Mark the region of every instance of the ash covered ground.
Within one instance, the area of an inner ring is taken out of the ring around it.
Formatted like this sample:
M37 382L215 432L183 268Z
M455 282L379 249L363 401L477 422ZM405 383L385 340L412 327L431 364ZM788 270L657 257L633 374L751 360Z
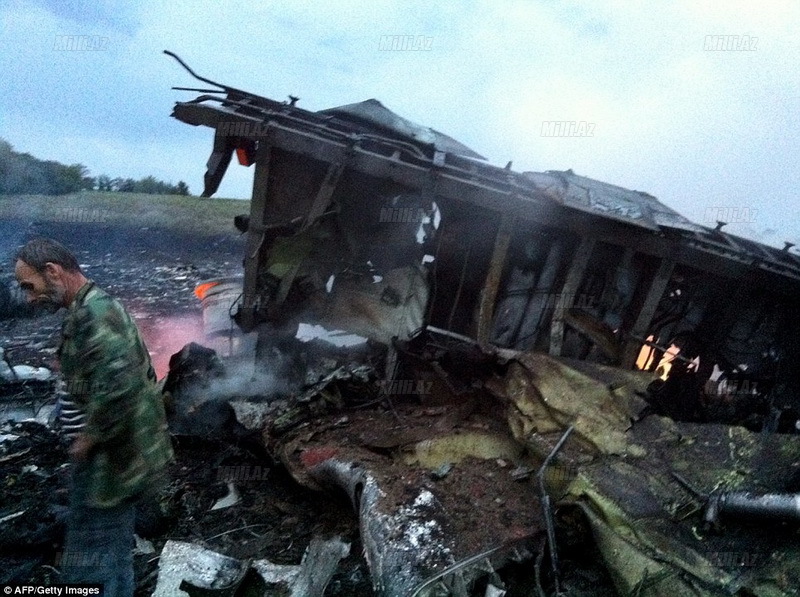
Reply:
M357 597L373 595L358 535L357 522L346 498L310 492L297 486L254 442L236 445L184 437L176 440L176 461L171 468L171 484L162 504L164 516L156 522L146 515L141 518L140 530L151 541L154 552L136 554L137 596L150 595L155 586L159 553L167 539L184 540L239 559L267 559L280 564L299 564L312 537L338 535L351 544L350 555L342 561L325 594ZM55 238L75 252L88 277L122 301L135 318L146 341L160 378L166 374L169 357L190 341L202 342L201 307L192 290L199 281L240 274L245 241L231 226L231 232L201 236L176 233L174 229L107 224L7 220L0 222L0 276L13 276L13 251L30 237L40 235ZM1 433L7 438L0 446L0 476L3 480L3 495L0 505L0 582L19 581L58 582L58 565L67 500L68 470L65 447L49 429L34 423L4 423ZM0 343L11 363L56 368L55 356L64 312L0 320ZM236 485L242 499L232 507L211 511L212 505L227 492L223 471L246 471L245 480ZM43 400L26 405L36 409Z
M209 236L177 234L174 229L103 224L55 222L33 222L13 220L0 222L0 273L6 278L13 278L13 255L15 250L32 236L47 236L62 242L75 253L87 276L122 302L136 320L148 346L159 376L165 375L169 357L189 341L202 339L201 306L193 291L199 281L240 274L245 239L235 231ZM0 321L0 335L2 346L13 363L51 367L59 340L59 331L63 317L62 313L45 314L32 318L16 318Z

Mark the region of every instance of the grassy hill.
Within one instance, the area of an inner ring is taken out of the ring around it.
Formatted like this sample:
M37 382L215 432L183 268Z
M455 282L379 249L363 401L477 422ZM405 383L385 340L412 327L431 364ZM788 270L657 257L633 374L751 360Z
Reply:
M80 193L58 196L36 195L0 195L0 220L26 220L64 222L93 222L101 224L133 224L145 227L158 227L178 229L183 232L199 234L211 234L233 230L233 219L236 215L249 213L250 201L227 199L212 199L188 196L103 192L86 191Z

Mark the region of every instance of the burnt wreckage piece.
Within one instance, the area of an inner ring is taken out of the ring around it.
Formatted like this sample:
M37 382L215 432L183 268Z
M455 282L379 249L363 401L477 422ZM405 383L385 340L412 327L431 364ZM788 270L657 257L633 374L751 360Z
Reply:
M690 222L652 196L567 172L516 172L487 164L478 154L444 134L402 119L373 99L316 113L197 77L220 88L176 105L172 115L186 123L214 128L215 138L204 195L212 196L233 154L256 169L250 215L239 218L236 226L248 234L244 290L236 321L246 330L272 320L275 333L290 335L299 318L315 316L379 341L407 337L421 325L430 325L468 336L483 345L528 350L654 371L673 343L700 366L674 368L681 381L660 389L653 402L668 414L685 419L790 427L792 422L779 420L780 411L799 410L800 381L790 373L800 365L800 322L791 315L800 295L800 257L789 246L780 250ZM749 403L758 403L763 415L746 422ZM676 413L671 402L686 402ZM707 386L715 364L719 372Z
M511 364L507 372L496 374L509 386L491 392L514 407L507 418L513 437L543 458L554 447L543 440L575 424L576 471L597 457L649 459L655 451L630 437L629 424L653 411L686 425L717 422L742 425L753 431L792 431L796 426L800 388L800 322L792 313L800 298L800 257L788 247L780 250L691 222L645 192L633 191L564 171L518 173L489 164L473 151L440 132L406 121L375 100L314 112L197 77L219 88L174 106L173 116L185 123L210 127L216 132L203 195L213 196L235 152L240 163L256 167L250 213L237 218L236 228L247 234L243 289L235 320L244 331L258 331L257 357L265 360L276 351L300 350L294 340L301 323L354 333L385 348L384 387L392 388L415 359L402 349L425 329L438 338L469 345ZM580 377L579 386L590 393L606 378L610 397L613 416L569 403L558 413L522 390L571 383ZM612 479L636 478L635 469L606 464L587 469L568 493L590 500ZM487 377L467 387L438 360L422 359L438 390L459 404L465 391L485 396ZM666 481L669 458L663 457L649 474L655 488ZM600 525L601 516L586 514L606 538L603 545L613 552L615 530ZM644 572L624 569L616 586L636 587ZM332 460L350 473L338 475L340 485L354 484L347 460ZM583 428L586 420L600 422L605 435L597 438ZM633 378L645 382L636 388L649 403L632 401ZM694 568L704 582L721 582L724 577ZM721 487L738 490L742 483L718 477ZM528 528L529 536L540 536L543 526ZM786 454L796 446L787 439ZM413 399L425 406L425 395Z

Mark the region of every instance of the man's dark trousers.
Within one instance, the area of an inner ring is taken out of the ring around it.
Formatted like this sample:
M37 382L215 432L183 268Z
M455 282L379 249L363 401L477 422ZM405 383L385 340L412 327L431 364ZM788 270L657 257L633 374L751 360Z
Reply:
M88 488L87 467L82 463L72 463L73 468L70 497L70 510L61 565L64 581L68 583L103 583L105 597L132 597L134 593L133 546L135 518L135 500L127 500L119 505L108 508L89 507L86 502Z

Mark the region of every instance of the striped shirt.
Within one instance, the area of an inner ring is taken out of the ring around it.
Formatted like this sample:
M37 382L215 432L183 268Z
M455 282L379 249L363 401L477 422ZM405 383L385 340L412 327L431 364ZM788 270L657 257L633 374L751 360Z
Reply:
M86 421L86 414L79 404L65 389L66 384L60 379L56 393L57 398L58 418L60 431L63 436L70 440L74 439L85 429Z

